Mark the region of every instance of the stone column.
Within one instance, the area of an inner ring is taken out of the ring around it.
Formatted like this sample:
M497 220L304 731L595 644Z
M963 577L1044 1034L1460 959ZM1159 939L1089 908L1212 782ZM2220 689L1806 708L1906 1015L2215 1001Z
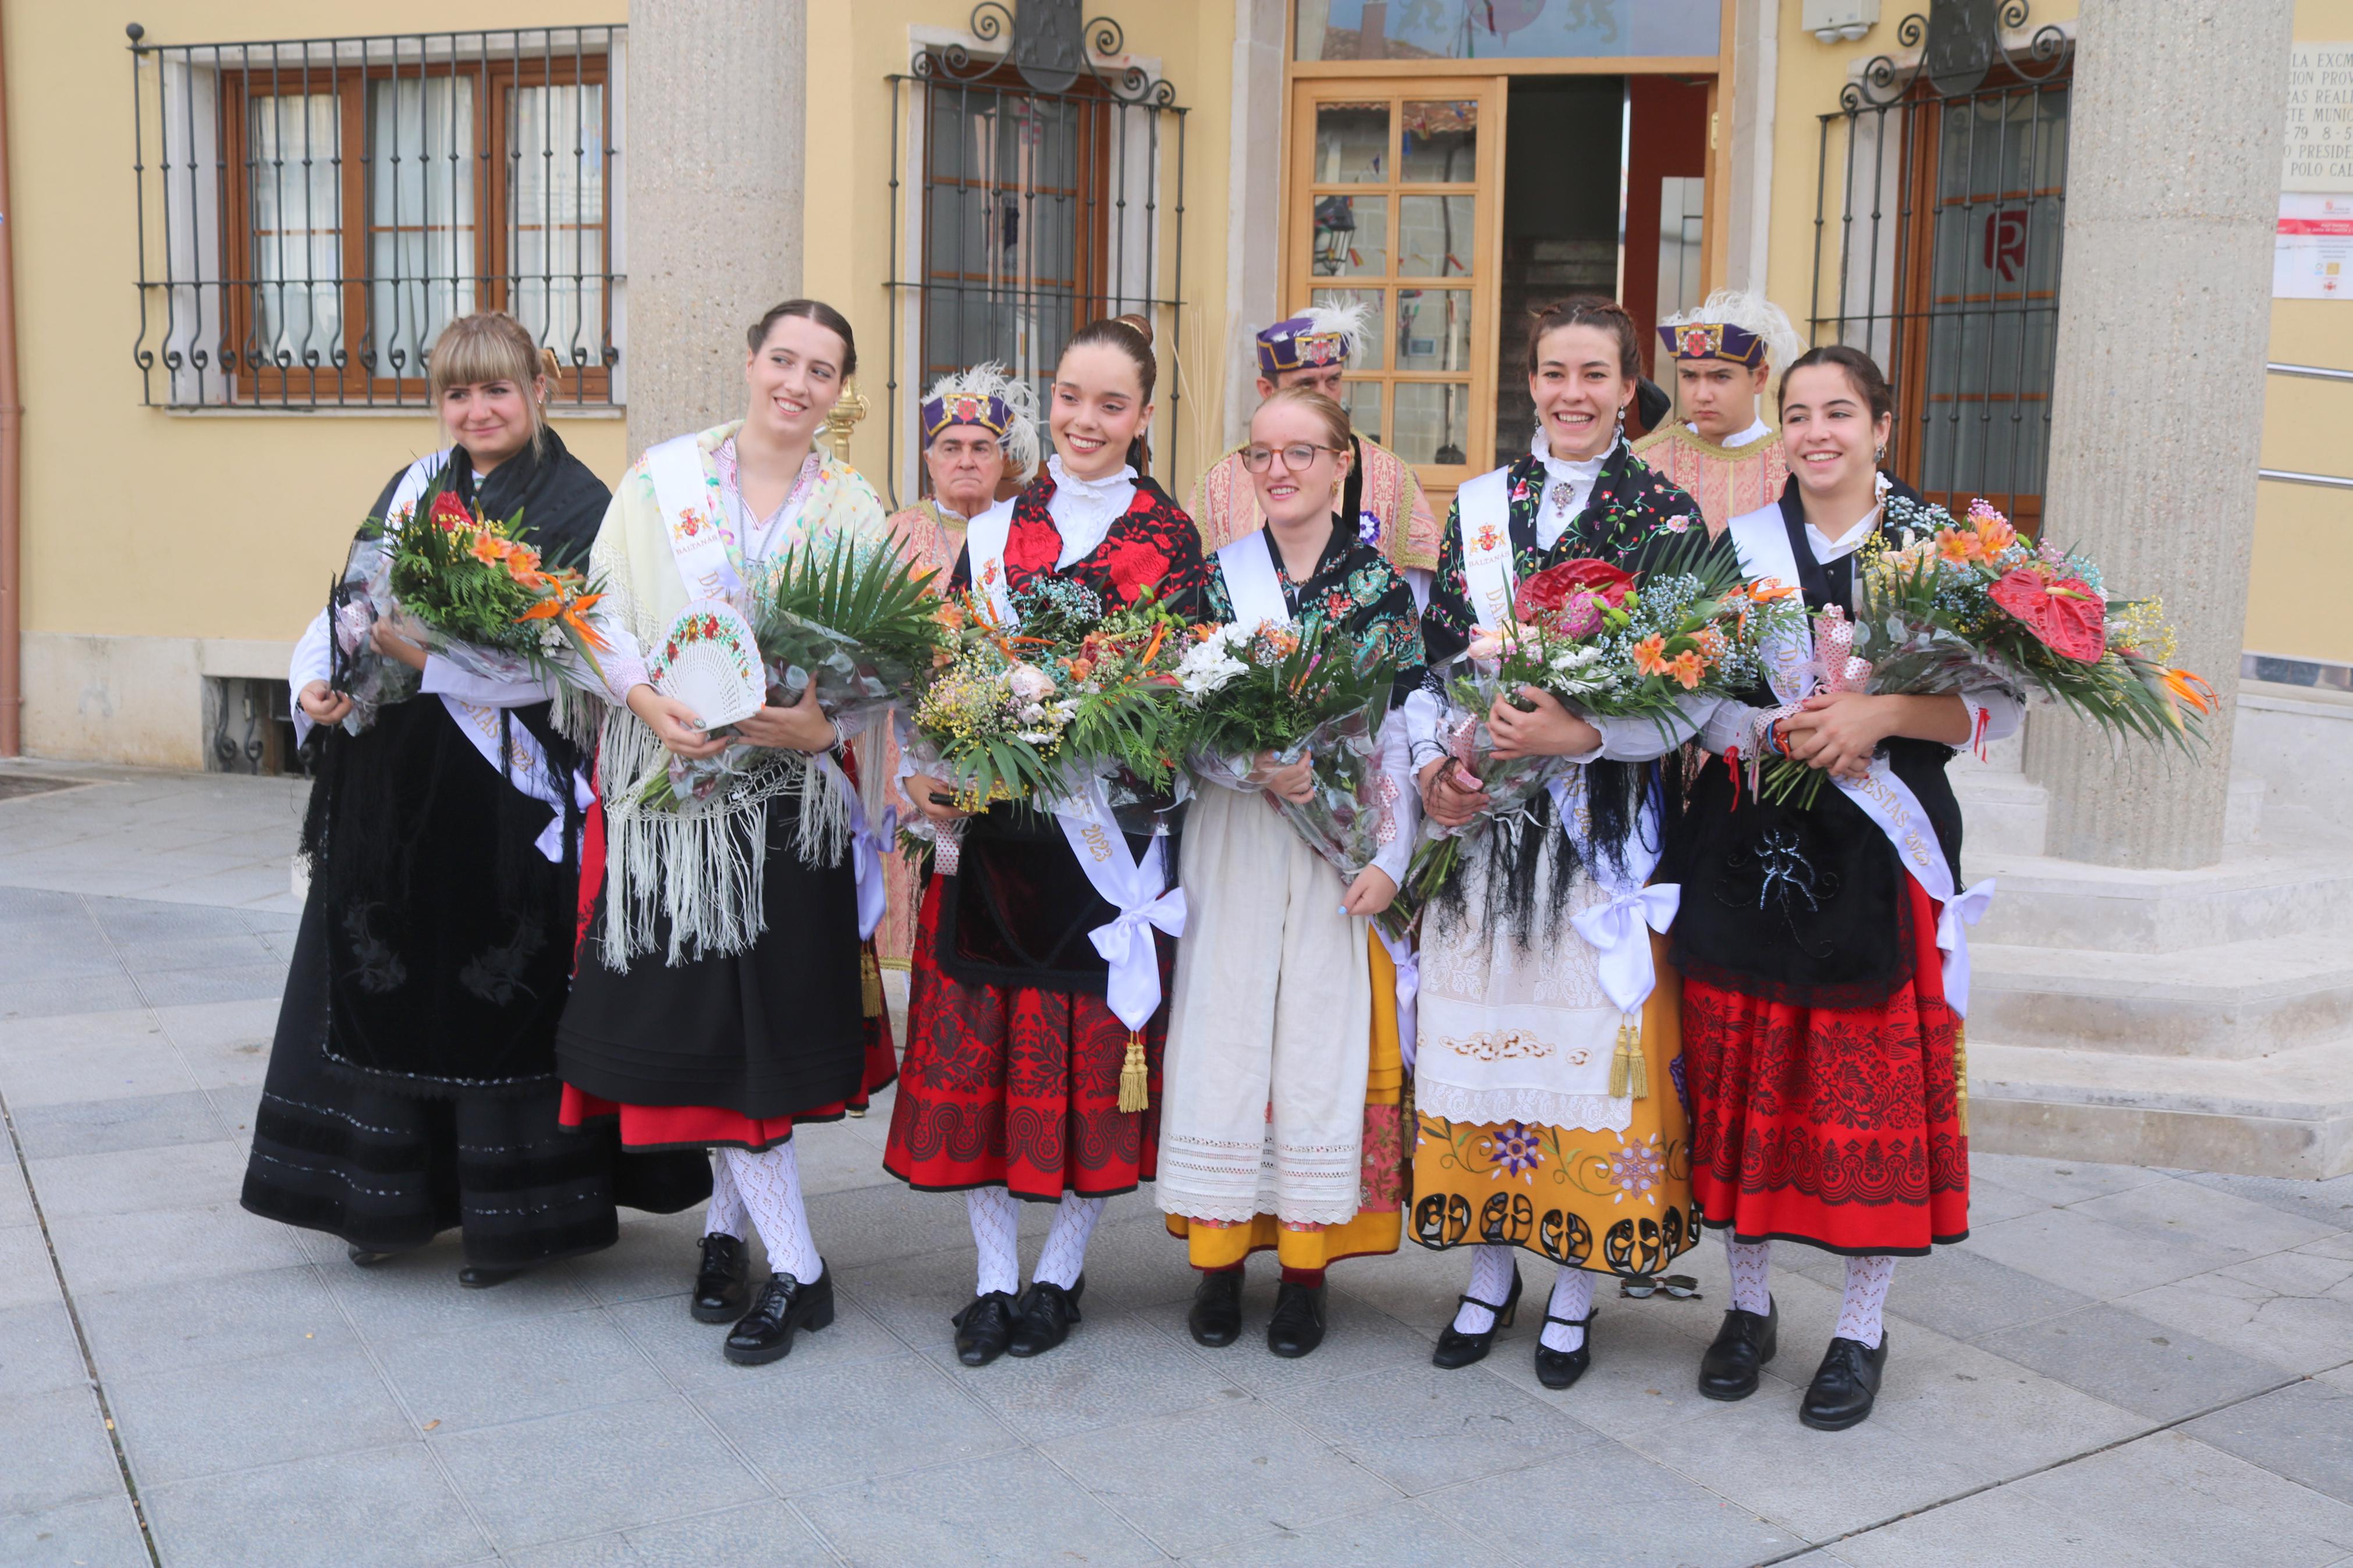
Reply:
M1236 0L1228 184L1226 315L1221 340L1226 366L1222 433L1225 446L1242 441L1257 405L1254 333L1277 321L1281 290L1279 242L1281 206L1279 161L1268 153L1282 140L1285 5L1282 0ZM1204 468L1219 455L1213 451L1196 459Z
M744 329L771 305L798 294L802 279L807 0L630 0L628 49L628 439L633 454L659 440L741 416Z
M1777 107L1779 6L1776 0L1736 0L1734 19L1734 70L1729 132L1732 139L1730 186L1720 206L1729 231L1728 258L1725 286L1766 293L1769 255Z
M2027 738L2027 771L2049 791L2048 855L2101 864L2177 868L2220 859L2249 573L2270 315L2269 281L2295 0L2084 0L2078 25L2045 531L2101 562L2111 592L2162 596L2181 637L2176 662L2209 678L2221 699L2201 757L2136 744L2118 750L2088 726L2039 710Z

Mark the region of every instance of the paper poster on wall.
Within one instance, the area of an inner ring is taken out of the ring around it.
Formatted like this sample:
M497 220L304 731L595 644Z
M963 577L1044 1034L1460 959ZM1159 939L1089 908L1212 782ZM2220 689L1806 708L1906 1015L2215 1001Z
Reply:
M2275 239L2274 297L2283 299L2353 300L2353 42L2295 44L2286 113L2282 186Z
M2274 299L2353 300L2353 195L2292 192L2282 194L2275 241L2274 291Z

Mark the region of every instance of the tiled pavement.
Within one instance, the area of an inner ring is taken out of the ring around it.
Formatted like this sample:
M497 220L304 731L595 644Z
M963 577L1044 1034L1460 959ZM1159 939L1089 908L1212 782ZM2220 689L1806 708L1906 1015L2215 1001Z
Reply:
M910 1194L878 1169L884 1114L804 1134L814 1225L841 1282L841 1317L771 1369L729 1367L681 1301L696 1221L629 1216L614 1251L483 1293L459 1290L448 1245L363 1274L331 1243L247 1216L235 1202L293 914L285 875L301 795L284 784L42 766L0 771L0 1089L11 1147L0 1160L0 1564L224 1565L1023 1563L1476 1564L2162 1565L2353 1563L2353 1180L2316 1185L1980 1156L1971 1242L1896 1271L1889 1381L1874 1419L1842 1436L1803 1430L1793 1409L1835 1312L1838 1262L1785 1247L1784 1355L1758 1397L1727 1407L1693 1394L1693 1365L1724 1301L1720 1250L1694 1253L1705 1302L1603 1300L1593 1373L1563 1395L1535 1384L1525 1324L1480 1368L1441 1374L1426 1359L1463 1269L1419 1250L1336 1270L1332 1337L1306 1362L1193 1347L1182 1326L1190 1278L1144 1197L1115 1203L1093 1246L1085 1324L1050 1357L970 1372L953 1363L945 1318L969 1286L973 1258L959 1202ZM86 781L70 791L8 795L25 772ZM1261 1323L1271 1287L1258 1274L1248 1304Z

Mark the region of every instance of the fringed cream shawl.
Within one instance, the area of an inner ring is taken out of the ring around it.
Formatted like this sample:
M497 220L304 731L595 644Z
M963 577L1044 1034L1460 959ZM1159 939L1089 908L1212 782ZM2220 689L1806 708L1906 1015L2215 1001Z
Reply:
M837 770L789 751L766 752L703 803L678 811L645 808L635 798L639 787L667 759L654 732L623 705L607 713L599 737L598 784L605 811L607 860L602 956L607 966L624 971L632 957L655 951L659 921L668 921L668 963L747 951L763 932L767 800L789 791L800 796L799 854L808 864L836 864L849 846L848 801ZM658 496L649 455L636 461L617 489L591 553L591 571L605 594L605 624L632 635L638 648L656 647L694 595L681 570L671 531L720 527L723 514L715 454L741 426L738 420L689 437L700 459L702 493L691 499ZM778 552L793 543L853 537L888 540L884 507L862 476L828 455L822 455L819 477ZM740 579L744 563L731 539L726 552Z

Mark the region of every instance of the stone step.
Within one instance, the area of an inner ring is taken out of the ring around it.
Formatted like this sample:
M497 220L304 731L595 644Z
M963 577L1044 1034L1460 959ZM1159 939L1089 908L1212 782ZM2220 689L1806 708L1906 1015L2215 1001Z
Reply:
M2163 953L2104 952L1971 942L1971 1028L2014 1047L2241 1062L2353 1035L2353 952L2339 931L2320 931Z
M2045 847L2049 802L2045 787L2028 779L2012 760L1997 757L1987 763L1965 757L1955 760L1948 775L1964 816L1964 855L1972 865L1986 857L2041 857ZM2230 847L2253 846L2259 839L2266 787L2261 777L2234 773L2227 795L2224 841Z
M1968 1047L1970 1147L1982 1152L2320 1180L2353 1172L2353 1040L2327 1041L2250 1060L2227 1062L2015 1047L1971 1037Z
M1994 877L1999 889L1974 937L1988 943L2121 953L2179 953L2206 947L2353 930L2353 850L2337 841L2307 840L2290 849L2261 845L2231 847L2218 865L2189 870L2125 868L1985 849L1964 840L1964 872L1969 881Z

